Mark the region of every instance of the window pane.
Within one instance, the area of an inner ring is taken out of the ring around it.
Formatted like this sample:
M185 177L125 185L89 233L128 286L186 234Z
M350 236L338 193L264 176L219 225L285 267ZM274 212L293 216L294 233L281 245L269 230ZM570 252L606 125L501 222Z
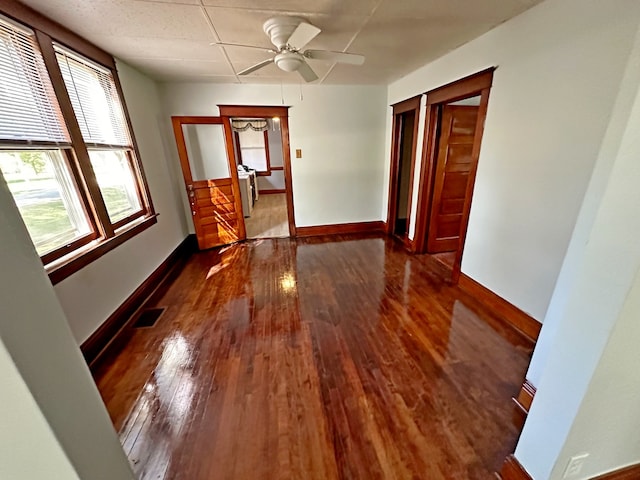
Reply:
M26 150L24 151L0 151L0 168L18 207L38 253L42 255L64 246L93 231L81 203L79 196L63 155L59 150Z
M44 141L68 144L69 139L41 54L35 41L33 32L0 17L0 140L15 140Z
M238 133L240 145L242 161L242 164L259 172L266 172L268 169L264 137L264 132L261 131L257 132L249 129L249 130Z
M111 222L114 223L142 210L141 203L136 186L136 180L127 157L126 151L120 150L89 150L89 155Z
M130 146L131 142L123 110L113 78L110 71L68 50L56 45L56 55L70 99L84 139L86 143L96 145L109 145Z

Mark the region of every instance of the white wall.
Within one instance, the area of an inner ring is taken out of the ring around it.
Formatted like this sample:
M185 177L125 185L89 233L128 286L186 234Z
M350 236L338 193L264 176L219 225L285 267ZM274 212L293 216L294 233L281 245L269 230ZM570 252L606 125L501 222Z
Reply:
M380 220L383 200L386 195L383 179L386 111L386 92L384 87L358 86L321 86L239 85L170 83L160 86L167 119L171 115L219 115L217 104L266 105L287 105L292 107L289 111L290 144L292 151L302 149L303 158L299 159L292 157L292 180L296 226L306 226ZM182 202L186 215L186 192Z
M163 144L160 127L165 128L167 119L161 113L156 83L125 64L118 62L118 68L126 102L132 121L135 136L139 146L142 161L155 209L159 214L158 223L105 255L55 286L55 290L77 341L82 344L108 317L160 264L187 235L186 224L179 208L179 198L174 174L170 172Z
M389 105L492 66L497 66L490 98L462 268L463 272L539 320L543 319L563 260L589 178L603 138L633 40L640 9L640 3L633 0L606 2L594 0L548 0L473 41L390 85L388 91ZM385 173L387 179L389 156L387 152ZM416 175L414 201L418 192ZM388 122L387 137L392 136ZM413 218L415 224L415 200Z
M72 467L78 478L97 480L133 480L133 474L94 382L72 334L47 276L6 184L0 180L0 236L2 243L0 250L0 372L2 379L2 393L0 421L0 479L29 480L39 478L73 479ZM53 469L39 476L32 473L45 468ZM2 475L5 468L14 474ZM29 463L22 466L15 464L21 461ZM48 424L49 434L44 421Z
M0 382L2 386L3 406L0 410L0 478L18 480L38 479L43 478L66 480L78 479L77 475L41 412L1 341L0 342Z
M542 330L543 335L551 327L552 337L546 336L543 359L537 349L532 362L543 363L536 395L516 450L516 457L535 479L560 479L571 456L584 452L591 454L578 478L585 479L626 465L640 462L640 433L637 428L640 417L640 373L638 369L640 333L640 245L637 240L640 229L640 216L636 208L640 203L640 190L637 185L640 174L640 139L637 134L640 123L640 36L636 41L622 87L616 107L603 149L597 163L569 249L553 304ZM629 95L631 85L634 91Z

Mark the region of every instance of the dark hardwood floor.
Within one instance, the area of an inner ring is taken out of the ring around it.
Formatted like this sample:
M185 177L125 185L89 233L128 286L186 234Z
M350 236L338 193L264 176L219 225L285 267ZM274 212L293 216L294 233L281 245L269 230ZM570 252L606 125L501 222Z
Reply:
M518 432L512 423L512 398L519 390L533 346L462 291L445 283L446 267L427 256L409 256L393 241L373 235L322 238L259 240L194 255L158 305L168 307L153 328L138 329L115 359L98 367L95 379L139 479L491 479L514 446Z

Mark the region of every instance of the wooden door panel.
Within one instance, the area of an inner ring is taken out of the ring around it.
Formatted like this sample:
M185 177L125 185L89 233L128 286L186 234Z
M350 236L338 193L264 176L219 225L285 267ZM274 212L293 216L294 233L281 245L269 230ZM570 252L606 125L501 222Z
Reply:
M445 172L461 172L468 173L472 160L472 145L466 144L458 144L454 145L449 145L447 152L447 161L445 165Z
M210 199L214 201L214 203L231 203L233 200L233 190L231 185L226 185L228 186L216 187L194 188L194 191L198 200L208 200Z
M234 203L218 203L214 205L209 202L202 202L205 206L196 205L199 210L199 214L203 217L211 216L215 214L223 215L236 212Z
M442 193L442 199L464 199L469 176L468 172L460 173L456 172L454 173L445 173L443 182Z
M459 213L463 211L464 203L464 198L453 198L451 199L447 198L443 198L441 204L440 212L442 215L453 214Z
M440 220L438 223L438 236L445 238L455 237L457 234L457 228L459 228L461 214L450 214L448 215L442 215Z
M207 216L201 215L201 221L200 219L202 225L207 225L215 223L229 223L233 222L237 223L238 219L234 211L234 213L221 214L215 211L213 214Z
M454 106L444 105L442 111L441 130L436 161L435 175L428 233L427 238L427 252L434 253L458 250L461 224L470 175L473 169L473 145L478 113L478 107L468 106Z
M172 117L173 125L183 174L186 186L199 248L206 249L238 241L245 238L245 231L232 140L232 134L229 120L218 117ZM192 165L199 178L193 179ZM205 178L210 175L224 178Z

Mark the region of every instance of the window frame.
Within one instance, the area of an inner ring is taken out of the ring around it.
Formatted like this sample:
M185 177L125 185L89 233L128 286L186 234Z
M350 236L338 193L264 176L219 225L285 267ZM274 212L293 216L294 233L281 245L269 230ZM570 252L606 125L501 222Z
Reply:
M0 8L0 14L34 32L34 39L40 51L70 138L69 144L54 144L50 142L14 141L0 141L0 146L16 150L40 148L60 150L65 159L93 232L40 257L52 283L56 284L131 238L157 223L157 215L154 209L140 154L114 59L111 55L32 9L14 0L7 0ZM115 146L109 149L124 151L133 175L142 209L112 224L110 219L89 158L89 149L96 147L85 143L67 91L55 53L54 42L82 57L106 69L112 77L121 106L131 142L129 146Z
M263 130L264 140L264 146L266 161L266 165L267 169L263 171L255 171L257 176L270 176L272 168L271 168L269 147L268 138L268 134L267 130ZM237 159L239 165L243 165L242 154L242 150L239 131L234 131L234 139L235 139L238 161Z

